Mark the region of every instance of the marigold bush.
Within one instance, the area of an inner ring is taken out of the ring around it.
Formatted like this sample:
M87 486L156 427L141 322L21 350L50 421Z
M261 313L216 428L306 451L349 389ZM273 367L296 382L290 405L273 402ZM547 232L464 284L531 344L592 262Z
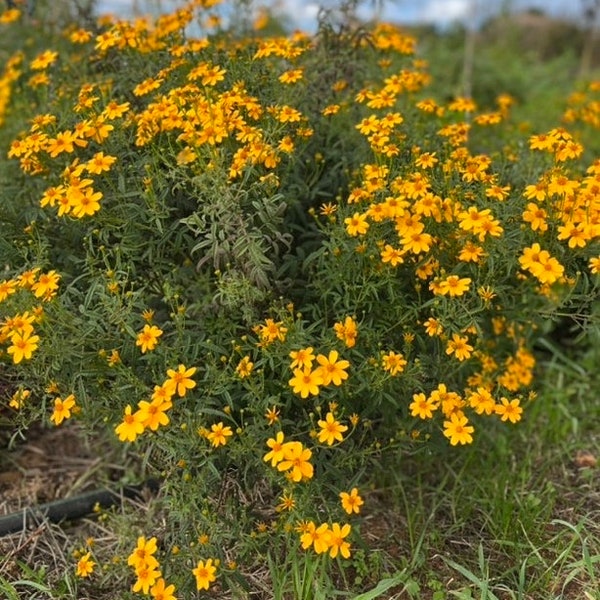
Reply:
M218 2L196 0L154 20L100 20L97 30L71 27L49 48L18 51L7 60L0 82L0 123L4 123L5 172L21 185L18 194L2 193L3 272L0 288L0 357L10 393L3 399L16 429L37 421L65 428L75 418L88 432L106 430L114 444L124 443L162 483L157 506L169 516L165 523L131 523L122 540L121 562L82 550L73 569L81 579L120 577L133 593L161 598L186 597L195 590L237 590L249 585L244 575L267 556L282 569L288 554L303 551L350 564L360 539L361 488L369 482L368 471L387 453L401 454L423 444L468 445L503 422L518 423L535 397L536 342L564 312L585 318L598 291L600 264L600 159L588 155L582 140L598 123L597 82L568 100L564 121L552 130L523 135L511 116L512 97L500 94L495 105L479 107L470 97L443 102L428 95L428 65L415 55L415 40L389 24L351 33L323 24L318 34L269 35L263 31L224 26L211 8ZM19 27L31 35L23 16L7 10L0 16L2 30Z

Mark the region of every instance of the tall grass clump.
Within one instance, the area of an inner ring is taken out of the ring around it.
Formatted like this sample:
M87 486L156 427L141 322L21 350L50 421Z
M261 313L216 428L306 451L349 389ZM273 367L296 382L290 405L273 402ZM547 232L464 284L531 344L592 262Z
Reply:
M4 399L15 436L37 421L64 428L74 419L88 432L106 432L108 441L139 458L145 473L161 480L155 519L120 521L120 544L111 557L93 549L79 553L76 569L82 586L120 583L124 597L185 598L196 592L243 594L253 588L250 573L261 572L264 588L283 597L330 597L339 586L350 590L370 568L364 562L361 513L372 470L382 464L402 469L402 455L425 445L458 446L473 443L481 432L519 423L536 397L536 345L565 313L592 327L600 273L600 162L581 141L598 121L598 106L584 95L573 97L565 120L550 130L523 135L511 117L512 97L499 94L493 106L479 109L474 98L437 99L428 93L428 65L415 55L415 39L388 24L353 31L323 22L317 34L268 35L268 19L228 28L208 0L195 0L154 19L102 19L90 28L69 27L45 49L28 43L7 58L0 83L4 181L0 211L3 271L0 281L0 346ZM25 36L35 35L24 16L12 10L1 15L2 36L17 28Z

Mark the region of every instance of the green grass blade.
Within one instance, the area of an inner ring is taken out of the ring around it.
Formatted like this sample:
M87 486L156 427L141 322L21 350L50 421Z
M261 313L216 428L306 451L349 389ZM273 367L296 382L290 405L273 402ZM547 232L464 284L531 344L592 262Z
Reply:
M374 588L355 597L354 600L372 600L380 596L394 586L404 583L405 577L405 571L403 571L392 577L381 580Z

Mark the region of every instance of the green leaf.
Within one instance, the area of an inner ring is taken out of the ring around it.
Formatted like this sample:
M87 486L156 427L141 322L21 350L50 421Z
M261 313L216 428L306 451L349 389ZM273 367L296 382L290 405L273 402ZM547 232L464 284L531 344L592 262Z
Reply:
M354 600L372 600L379 597L391 588L395 586L403 584L405 580L405 572L403 571L390 578L383 579L379 582L376 587L355 597Z

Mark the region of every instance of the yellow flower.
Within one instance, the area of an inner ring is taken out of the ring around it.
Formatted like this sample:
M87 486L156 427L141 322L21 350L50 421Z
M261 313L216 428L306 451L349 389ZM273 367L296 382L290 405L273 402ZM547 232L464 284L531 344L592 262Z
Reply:
M338 352L334 350L330 351L328 357L320 353L317 357L317 361L319 364L315 372L322 377L322 385L328 385L332 383L336 386L340 386L348 377L346 370L349 366L349 361L345 360L338 360Z
M265 462L271 461L271 466L275 467L280 462L284 459L284 454L283 450L284 442L284 433L280 431L277 433L275 438L271 438L267 440L266 444L271 450L265 454L263 458Z
M92 553L88 552L80 558L77 563L76 572L77 576L84 578L89 577L93 573L94 567L96 563L91 559L91 554Z
M391 351L382 355L382 365L384 370L390 373L390 375L395 376L403 372L407 362L402 354Z
M144 565L136 569L136 573L137 579L132 588L132 592L141 592L144 594L148 594L151 587L154 585L161 575L161 572L154 567L148 565Z
M318 424L321 430L318 434L318 439L320 443L325 443L330 446L334 444L336 441L341 442L343 441L343 433L348 430L348 427L339 423L331 412L327 412L325 420L318 420Z
M313 453L297 441L285 442L282 449L283 453L283 460L278 463L277 468L280 471L290 471L290 479L295 482L299 482L303 479L308 479L312 478L314 471L313 465L309 461Z
M413 417L418 417L423 419L433 418L433 411L437 410L438 404L430 397L426 397L424 393L413 394L413 401L409 406L409 408Z
M10 279L12 280L6 280L0 281L0 302L4 301L4 300L17 291L17 285L18 285L17 281Z
M520 401L518 398L511 401L504 397L501 398L501 403L495 406L495 413L500 416L502 421L506 421L508 420L512 423L518 422L521 418L523 409L520 405Z
M287 329L282 322L275 322L272 318L267 318L264 325L258 325L255 329L258 333L262 341L268 344L276 340L283 341L285 340Z
M30 287L36 297L50 297L58 288L58 282L61 276L55 272L57 271L52 270L47 273L43 273L39 276L37 281Z
M30 66L32 70L42 70L46 68L55 62L58 57L58 53L56 51L46 50L40 54L32 60Z
M293 370L293 376L289 381L289 385L293 388L293 392L299 394L304 400L310 395L319 395L319 386L323 384L322 375L316 370L312 371L308 368L303 368L305 369L297 368Z
M383 263L388 263L394 267L400 264L404 263L403 255L406 251L406 247L401 250L396 248L387 243L384 248L381 252L381 259Z
M123 421L115 428L115 432L118 436L120 441L128 441L132 442L143 432L144 428L142 421L143 415L138 411L132 415L132 406L127 405L123 419Z
M564 273L564 268L555 257L549 257L537 263L533 264L530 269L531 273L543 284L552 284L562 277Z
M446 354L451 355L455 355L458 360L462 362L464 360L469 358L473 350L472 346L468 344L468 337L463 337L456 333L452 334L452 340L449 339L446 350Z
M16 21L20 18L21 14L21 10L13 8L3 11L5 12L0 13L0 24L8 24Z
M341 526L337 523L333 523L329 532L329 537L328 541L329 547L329 554L331 558L335 558L339 554L346 559L350 557L350 543L344 539L351 533L351 524L345 524Z
M272 425L279 420L279 410L277 407L273 406L273 407L266 410L265 414L265 418L266 418L269 425Z
M278 77L279 81L286 84L295 83L303 78L303 68L298 69L290 70L283 73Z
M438 281L437 291L436 293L440 295L448 295L452 297L462 296L469 288L471 282L471 278L460 278L456 275L450 275L444 280Z
M312 546L317 554L325 553L329 548L329 535L330 537L329 525L325 523L317 527L315 523L311 521L302 525L301 542L302 548L306 550Z
M290 367L291 369L298 368L302 369L305 368L311 369L313 362L315 358L312 347L308 347L295 351L291 351L289 355L292 360Z
M164 333L161 329L154 325L150 325L146 324L138 335L136 341L136 346L141 346L141 352L143 353L154 350L158 342L158 338Z
M164 413L172 407L172 402L169 400L164 400L159 398L155 398L151 402L143 401L138 402L138 417L144 428L150 428L153 432L157 430L159 426L166 426L169 422L169 417Z
M334 324L334 330L338 339L342 340L348 348L353 347L355 344L358 331L356 322L349 316L345 318L343 323L339 322Z
M18 364L24 359L28 360L31 359L33 352L38 348L39 336L35 335L31 335L16 333L11 336L11 344L7 349L8 354L12 354L14 363Z
M150 594L154 600L177 600L175 594L175 586L172 584L167 586L165 581L161 576L156 582L150 589Z
M463 247L458 255L458 259L465 262L471 262L478 263L483 255L484 251L482 247L477 245L470 241L468 241Z
M17 410L21 409L24 405L25 400L31 395L31 391L26 389L22 389L16 391L11 398L9 402L9 406L14 409Z
M244 378L249 377L252 372L254 365L251 361L249 356L244 356L239 362L235 370L239 377L243 379Z
M57 398L54 401L54 409L50 419L57 426L61 424L66 419L70 418L76 403L75 396L71 394L64 400Z
M99 201L104 196L100 191L94 191L91 187L87 187L83 190L74 189L72 188L67 190L67 193L72 214L77 218L82 218L85 216L92 216L101 209Z
M284 492L284 493L280 498L280 502L276 508L277 512L281 512L286 510L291 512L295 508L296 504L294 499L291 493Z
M424 323L427 335L431 337L438 336L443 333L443 327L441 323L433 317L429 317Z
M522 218L524 222L528 223L533 231L538 231L542 232L547 231L548 227L547 218L547 213L545 209L539 207L536 203L531 202L527 204L526 210L522 214Z
M346 513L350 514L354 513L358 514L360 511L360 507L365 503L361 497L358 492L358 490L355 486L349 493L345 492L342 492L339 494L341 502L342 507Z
M345 218L344 223L346 227L348 234L354 237L356 236L363 235L368 231L369 225L366 215L357 212L352 215L354 216Z
M470 406L474 409L477 414L483 414L490 415L495 412L496 408L494 399L489 390L484 387L480 386L468 396L467 400Z
M221 445L226 445L228 440L226 439L234 434L230 426L224 426L223 422L219 422L219 423L211 425L211 431L206 434L206 437L211 443L215 448Z
M72 153L74 150L74 145L77 140L76 136L73 132L66 130L68 131L59 132L55 138L48 139L46 150L51 157L54 158L63 153Z
M112 165L116 161L116 157L106 155L102 152L97 152L85 165L88 172L94 174L100 174L109 171Z
M158 562L153 556L157 550L157 538L153 537L147 540L144 536L138 537L136 547L128 557L127 564L132 567L137 571L139 567L147 565L153 568L158 566Z
M188 390L192 389L196 386L196 382L191 379L191 378L195 373L197 369L196 367L187 368L184 364L179 364L177 370L171 369L167 369L167 376L180 397L184 397Z
M449 437L451 445L463 444L467 444L473 441L472 433L474 432L474 427L468 424L468 419L461 411L450 414L450 419L444 422L444 436Z
M192 571L196 579L197 590L209 590L210 584L216 580L216 567L213 563L213 559L208 559L205 561L198 561L197 566Z

